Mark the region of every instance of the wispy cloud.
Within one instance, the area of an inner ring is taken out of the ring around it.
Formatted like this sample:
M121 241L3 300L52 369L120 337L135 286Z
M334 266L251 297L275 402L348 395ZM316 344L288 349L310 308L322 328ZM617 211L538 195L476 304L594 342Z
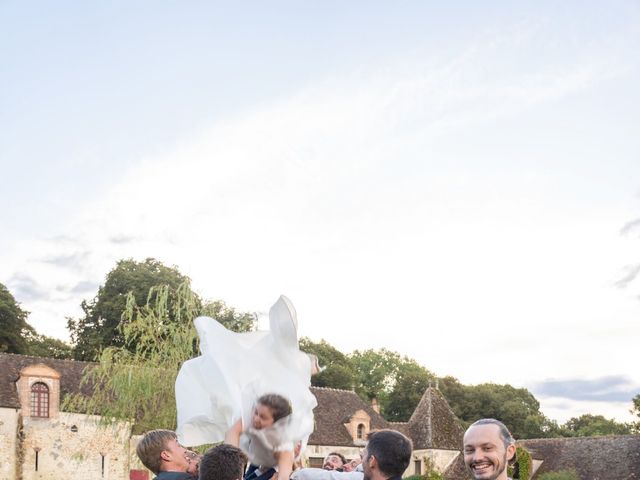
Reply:
M8 281L8 286L15 296L20 302L28 302L41 300L49 298L49 294L45 288L35 279L28 274L20 273L14 273Z
M568 379L552 379L537 383L531 386L531 390L536 394L552 397L556 397L573 400L588 401L604 401L621 402L630 401L632 397L640 392L640 385L635 384L628 378L624 376L607 376L594 379L582 379L578 378Z
M44 263L50 264L61 268L82 269L86 264L90 256L89 251L82 251L69 254L59 255L53 255L42 258L41 261Z

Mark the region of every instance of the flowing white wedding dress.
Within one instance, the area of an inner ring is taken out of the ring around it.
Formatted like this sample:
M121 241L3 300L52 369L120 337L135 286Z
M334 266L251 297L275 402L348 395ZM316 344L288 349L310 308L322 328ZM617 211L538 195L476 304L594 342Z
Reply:
M309 389L312 364L310 357L298 348L296 311L290 301L282 295L269 311L270 330L241 333L231 332L214 319L207 317L198 317L194 322L200 338L201 356L187 361L181 367L175 384L178 428L176 432L182 445L193 446L223 441L227 430L240 418L243 422L243 437L240 444L254 464L269 466L266 456L275 464L274 455L267 455L263 444L261 454L259 441L248 441L246 434L251 434L251 417L256 400L263 394L274 393L284 396L292 403L292 415L257 433L258 439L270 439L269 444L280 450L285 445L300 442L303 451L314 428L313 409L318 403Z

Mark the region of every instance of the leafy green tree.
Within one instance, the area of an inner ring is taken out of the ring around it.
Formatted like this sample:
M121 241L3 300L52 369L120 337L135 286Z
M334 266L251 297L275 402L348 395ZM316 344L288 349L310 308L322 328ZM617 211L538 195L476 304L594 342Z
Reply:
M95 360L103 349L110 346L120 347L126 344L122 329L119 328L126 305L128 294L132 293L135 306L141 307L154 300L159 290L151 288L157 286L166 286L167 298L168 320L174 321L174 305L177 300L177 287L190 279L178 271L176 267L168 267L153 258L148 258L143 262L138 262L131 259L119 261L114 269L109 272L104 283L99 289L95 298L89 302L83 301L81 305L85 316L79 319L68 319L68 326L74 348L74 358L81 360ZM250 330L255 324L255 316L244 313L240 314L220 302L203 303L199 297L194 294L195 307L199 314L208 314L216 317L227 327L243 331Z
M405 357L399 365L395 383L388 397L388 403L385 410L385 415L388 421L408 421L422 397L430 382L435 379L435 375L412 359Z
M640 393L632 399L633 404L633 408L629 412L635 415L639 418L639 420L638 421L633 423L632 425L632 429L633 433L637 433L640 434Z
M191 289L188 282L184 282L175 291L172 300L169 286L152 287L147 304L139 307L133 294L128 294L122 322L118 328L123 340L121 346L109 346L103 350L97 366L85 372L83 383L92 386L92 393L89 397L78 394L64 398L64 408L69 410L101 415L104 422L115 420L133 421L135 434L154 428L176 429L176 417L174 385L181 364L194 356L198 348L198 337L192 320L202 313L202 306L198 297ZM233 313L229 318L244 317L220 302L219 308ZM241 321L232 323L232 327L244 328L246 324Z
M363 351L355 351L349 356L357 375L356 391L361 398L368 402L376 397L382 413L384 413L388 404L388 397L395 384L402 358L398 353L383 348L379 350L370 349Z
M43 335L39 334L32 330L26 335L27 349L26 353L29 355L41 357L61 359L69 359L73 358L73 349L71 345L61 340Z
M631 425L617 422L611 419L608 419L601 415L584 414L579 417L574 417L568 420L561 428L561 435L569 437L582 437L602 435L623 434L627 434L631 433Z
M2 284L0 284L0 352L16 353L23 354L27 352L28 346L25 337L27 333L33 331L32 327L27 322L28 312L23 310L8 289Z
M481 418L489 417L498 419L504 422L516 438L539 438L553 436L557 436L557 425L545 417L540 411L540 404L527 389L514 387L510 385L484 384L469 386L462 385L455 379L451 377L446 377L440 381L440 388L447 399L454 413L467 425Z
M356 378L356 373L348 357L324 340L318 342L314 342L304 336L299 342L300 349L305 352L313 354L317 356L320 364L324 369L321 373L314 375L311 380L314 386L335 388L342 389L350 389L355 386Z

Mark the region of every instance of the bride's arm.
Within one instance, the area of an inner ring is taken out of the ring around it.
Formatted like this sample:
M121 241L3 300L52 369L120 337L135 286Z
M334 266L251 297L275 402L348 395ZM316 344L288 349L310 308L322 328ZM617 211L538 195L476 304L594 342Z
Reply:
M226 433L225 436L225 443L238 447L239 445L240 436L242 432L242 422L240 418Z
M278 463L277 480L289 480L290 475L291 476L294 458L293 452L289 450L287 451L282 451L274 452Z

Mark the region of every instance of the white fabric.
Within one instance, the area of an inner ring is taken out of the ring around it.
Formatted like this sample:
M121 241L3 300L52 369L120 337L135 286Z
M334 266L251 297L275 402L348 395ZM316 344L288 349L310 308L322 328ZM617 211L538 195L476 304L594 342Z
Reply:
M318 468L303 468L294 472L291 477L292 480L363 480L365 474L361 471L343 472L332 470L326 470Z
M192 446L223 441L226 432L238 419L242 419L244 432L240 447L249 448L252 444L257 451L246 451L252 463L259 465L267 465L276 463L271 452L270 462L254 461L252 455L266 461L266 451L285 448L292 449L294 442L301 442L303 452L314 426L312 409L318 404L310 391L311 359L298 349L296 312L290 301L282 295L269 311L270 330L241 333L232 332L224 328L220 323L209 317L199 317L194 322L200 338L201 355L184 363L180 370L175 384L178 422L177 434L180 442L185 445ZM291 402L293 412L291 416L278 422L272 427L258 431L250 430L252 413L257 397L267 393L281 394ZM255 445L262 444L262 448Z

